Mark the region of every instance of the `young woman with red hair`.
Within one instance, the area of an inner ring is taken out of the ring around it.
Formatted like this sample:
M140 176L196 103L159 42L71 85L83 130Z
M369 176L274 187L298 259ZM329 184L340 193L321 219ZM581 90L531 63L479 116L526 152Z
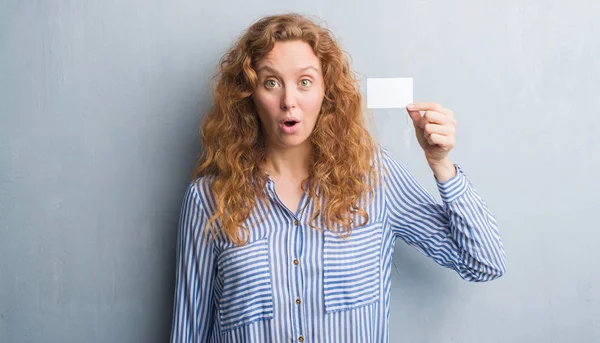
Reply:
M214 105L205 118L201 130L203 153L184 198L179 228L175 299L171 342L387 342L389 330L391 267L394 244L398 237L441 265L453 269L465 280L480 282L499 278L505 271L505 257L495 218L459 167L450 162L448 152L454 147L456 122L452 111L435 103L416 103L406 107L415 127L417 138L434 175L443 203L437 203L404 167L383 147L374 143L365 126L362 98L348 60L330 32L307 18L296 14L268 16L254 23L221 59L214 95Z

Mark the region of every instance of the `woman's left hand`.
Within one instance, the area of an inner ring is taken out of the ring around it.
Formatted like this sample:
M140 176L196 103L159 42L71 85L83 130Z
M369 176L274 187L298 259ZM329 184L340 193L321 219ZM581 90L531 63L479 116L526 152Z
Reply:
M456 122L453 111L433 102L416 102L407 106L407 110L413 122L415 128L417 140L424 151L427 160L430 166L444 164L449 162L448 153L455 146ZM422 117L420 111L426 111Z

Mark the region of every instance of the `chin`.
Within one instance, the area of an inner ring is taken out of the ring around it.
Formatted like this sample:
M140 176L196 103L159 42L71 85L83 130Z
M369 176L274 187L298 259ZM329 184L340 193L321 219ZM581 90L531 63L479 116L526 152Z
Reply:
M292 137L290 140L290 138L282 140L281 143L282 146L287 148L298 147L302 146L310 142L309 137Z

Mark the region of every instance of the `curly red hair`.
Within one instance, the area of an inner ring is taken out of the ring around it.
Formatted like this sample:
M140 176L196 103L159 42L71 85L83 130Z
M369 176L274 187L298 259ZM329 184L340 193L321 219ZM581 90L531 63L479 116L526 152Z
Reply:
M367 212L358 206L359 200L366 196L372 197L374 182L378 178L372 159L375 149L375 145L365 125L362 97L348 59L337 43L331 31L316 24L306 17L294 13L265 17L252 24L220 60L218 73L215 77L214 104L204 119L200 131L204 149L192 178L203 176L212 176L211 189L215 196L216 209L208 224L219 224L221 232L225 233L237 246L248 242L241 238L239 230L250 230L242 225L248 218L257 201L267 201L264 190L268 177L259 167L266 159L265 140L256 108L251 97L259 83L255 67L257 62L270 52L277 41L301 40L309 44L323 65L324 98L314 131L310 137L313 148L308 179L302 183L302 188L307 191L315 205L310 222L313 228L319 228L313 224L319 215L327 227L340 227L347 233L351 233L353 215L363 217L362 225L369 221ZM318 198L326 199L322 209Z

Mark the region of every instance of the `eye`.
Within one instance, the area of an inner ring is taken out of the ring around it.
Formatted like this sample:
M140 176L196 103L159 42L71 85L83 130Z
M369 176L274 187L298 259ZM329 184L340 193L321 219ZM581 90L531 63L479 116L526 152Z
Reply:
M301 86L305 87L309 86L312 82L310 79L302 79L300 82Z
M265 82L265 86L268 88L273 88L277 86L277 81L270 79Z

